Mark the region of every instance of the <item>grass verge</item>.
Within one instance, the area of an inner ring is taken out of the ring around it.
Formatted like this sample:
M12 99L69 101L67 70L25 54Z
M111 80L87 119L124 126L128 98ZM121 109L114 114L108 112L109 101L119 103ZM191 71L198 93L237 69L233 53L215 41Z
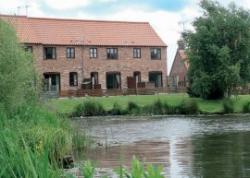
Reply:
M77 107L86 101L91 101L97 103L103 107L104 111L110 115L121 115L128 114L127 111L131 109L131 103L138 106L137 109L134 108L134 113L141 114L142 110L138 111L138 108L145 108L144 110L146 114L162 114L165 112L165 114L174 114L178 113L185 114L198 114L195 112L190 112L191 108L185 111L179 112L175 111L179 106L194 103L193 107L199 107L199 113L208 114L214 114L225 113L226 109L231 109L224 107L230 106L226 104L225 100L205 100L198 98L191 98L185 94L163 94L161 95L153 95L125 96L103 97L95 97L73 98L67 98L55 99L48 101L47 105L55 111L61 114L68 115L74 112ZM250 95L240 95L231 97L230 102L232 102L233 108L233 113L240 113L245 112L243 108L250 101ZM163 106L160 105L165 105L165 110L168 106L169 111L166 113L165 111L159 111ZM155 111L149 111L145 109L152 109ZM149 106L153 106L153 108L149 108ZM113 114L110 113L112 110Z

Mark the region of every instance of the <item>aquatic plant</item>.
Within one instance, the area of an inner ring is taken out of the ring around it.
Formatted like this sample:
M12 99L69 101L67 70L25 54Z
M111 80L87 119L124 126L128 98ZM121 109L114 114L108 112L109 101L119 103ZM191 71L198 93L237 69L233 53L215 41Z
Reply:
M133 159L131 163L131 168L129 169L127 169L122 166L121 166L118 168L114 169L114 173L120 178L164 178L164 176L162 174L163 170L162 166L155 166L151 164L149 164L145 170L144 165L144 164L139 161L136 157L133 157ZM81 170L82 175L86 178L93 178L95 174L96 170L95 166L89 161L86 161L83 166Z
M164 178L163 174L162 176L163 168L164 167L160 166L148 165L146 171L145 176L144 174L145 178Z
M95 174L95 166L91 163L92 162L88 160L88 161L85 162L81 170L81 172L84 177L85 178L93 178Z

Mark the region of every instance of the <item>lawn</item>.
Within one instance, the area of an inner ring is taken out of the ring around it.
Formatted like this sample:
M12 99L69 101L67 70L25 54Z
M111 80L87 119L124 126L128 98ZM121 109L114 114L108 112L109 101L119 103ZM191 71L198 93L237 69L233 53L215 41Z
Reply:
M68 114L72 112L77 105L81 103L85 100L94 100L99 102L103 105L106 110L112 109L114 103L118 103L120 105L124 108L126 108L129 101L132 101L136 103L140 106L145 106L151 104L157 100L161 99L159 100L166 102L171 105L176 105L180 104L183 100L187 100L192 99L186 94L161 94L157 95L149 95L127 96L120 96L98 97L93 97L71 98L65 98L53 99L49 101L48 101L47 105L53 110L59 113L64 114ZM223 100L205 100L198 98L194 98L194 100L196 100L201 111L208 113L214 113L219 112L223 110ZM243 106L246 102L250 101L250 95L240 95L236 97L232 97L233 103L234 101L235 112L241 112Z

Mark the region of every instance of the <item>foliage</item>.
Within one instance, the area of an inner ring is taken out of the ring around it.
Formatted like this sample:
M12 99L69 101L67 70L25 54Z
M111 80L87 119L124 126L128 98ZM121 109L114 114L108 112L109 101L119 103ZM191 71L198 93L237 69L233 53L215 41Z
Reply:
M139 114L140 112L140 108L135 102L129 101L128 104L127 108L127 112L130 114Z
M183 100L183 101L179 107L178 106L179 110L179 114L197 114L199 113L199 109L198 105L196 101L191 99L192 100Z
M84 167L83 165L81 172L82 170L82 176L83 174L84 178L93 178L95 173L95 167L90 161L86 161L84 164Z
M53 114L48 112L42 108L37 106L31 107L27 106L20 109L17 113L13 113L11 118L1 112L0 123L0 150L1 154L0 159L0 167L1 165L0 177L34 177L49 178L60 177L60 171L58 168L61 166L60 159L71 150L71 137L70 130L67 129L67 123L59 119Z
M116 102L115 102L111 111L111 114L114 115L123 115L127 112L126 111L122 109L121 105L120 105Z
M223 113L233 113L234 111L234 104L232 100L230 99L225 99L223 103Z
M183 36L187 45L187 52L190 65L188 76L190 85L189 92L190 96L197 96L206 99L216 99L231 95L232 88L242 82L245 83L250 81L250 75L249 71L250 67L250 29L249 31L250 23L250 12L242 9L243 8L238 8L232 4L227 8L218 4L219 3L209 0L201 0L201 6L203 10L203 15L195 20L193 24L195 30L183 33Z
M144 170L144 164L143 164L135 157L133 157L133 159L131 163L131 169L129 170L121 166L118 168L113 170L119 178L164 178L164 176L162 174L163 170L162 166L155 166L151 164L148 165L146 170L145 168ZM95 174L96 170L94 165L89 161L86 161L83 166L81 170L82 174L85 178L93 178Z
M250 102L248 102L244 104L243 107L243 112L246 113L250 113Z
M8 24L0 20L0 82L0 104L4 109L10 113L17 109L18 107L23 105L23 104L32 102L36 98L37 92L37 83L38 83L37 79L33 65L32 55L24 51L23 47L19 45L15 32Z
M61 161L63 156L71 151L72 141L71 136L71 132L68 128L68 123L63 119L59 119L58 116L47 111L38 101L37 93L38 89L37 77L34 68L31 54L27 53L23 49L18 43L14 30L7 24L0 19L0 105L0 168L1 166L0 177L17 178L15 177L50 178L61 177L62 173L59 169L62 165Z
M228 105L225 101L225 99L221 100L204 100L200 98L196 98L182 97L179 98L174 101L171 97L164 97L164 94L161 99L155 96L155 100L150 103L146 105L139 105L139 102L134 102L130 103L129 110L128 107L116 103L115 96L113 101L108 101L111 103L113 102L113 106L110 110L105 104L106 103L105 98L93 99L100 107L104 109L105 115L171 115L176 114L193 115L201 113L204 114L212 114L225 113L230 112L226 109L223 109ZM243 108L250 99L250 95L241 95L236 97L236 100L234 96L227 100L231 100L232 109L234 113L238 113L243 112ZM72 113L73 116L78 117L82 116L83 111L80 109L78 100L83 100L78 98L75 107L77 112ZM64 104L71 101L71 99L64 100ZM61 102L61 99L56 101ZM125 98L124 97L117 97L119 98ZM88 99L92 101L92 98ZM124 101L120 103L125 103ZM138 96L133 96L136 97ZM147 96L150 97L152 96Z
M164 167L158 166L158 167L153 165L148 165L147 168L147 170L145 174L145 178L164 178L163 174L162 176L163 168Z
M104 115L105 113L105 111L103 107L100 103L93 100L88 100L86 101L85 101L77 106L75 110L73 115L80 116L93 116Z
M85 149L90 147L93 142L93 141L85 132L84 134L82 130L80 131L75 131L72 136L72 146L74 151L78 151L80 152L85 151Z

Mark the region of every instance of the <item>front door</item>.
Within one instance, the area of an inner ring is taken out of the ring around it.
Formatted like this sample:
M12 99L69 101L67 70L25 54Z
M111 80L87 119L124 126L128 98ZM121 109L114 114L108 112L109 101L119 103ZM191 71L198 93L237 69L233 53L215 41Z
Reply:
M54 73L56 74L52 73L47 73L45 74L44 75L44 90L47 91L54 91L59 92L60 90L60 74Z
M110 73L107 73L106 77L107 89L120 89L121 87L121 76L119 72L114 72Z
M161 87L162 87L162 73L160 72L150 72L149 75L149 81L153 83L154 83L156 88Z

